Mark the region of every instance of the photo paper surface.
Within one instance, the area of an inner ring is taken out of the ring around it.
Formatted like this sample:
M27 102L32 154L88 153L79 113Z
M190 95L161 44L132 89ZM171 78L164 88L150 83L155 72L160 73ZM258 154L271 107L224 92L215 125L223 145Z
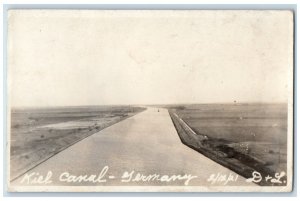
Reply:
M8 79L7 153L8 159L8 190L12 192L291 192L293 183L293 77L294 31L293 12L286 10L105 10L12 10L8 11L7 63Z

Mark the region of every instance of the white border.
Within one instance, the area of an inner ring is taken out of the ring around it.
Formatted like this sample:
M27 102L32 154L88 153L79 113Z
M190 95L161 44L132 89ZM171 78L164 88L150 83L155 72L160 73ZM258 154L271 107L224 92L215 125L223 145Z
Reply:
M215 0L206 0L201 1L191 0L175 0L171 1L165 0L156 0L146 1L140 0L132 1L110 0L96 1L98 0L77 0L75 3L75 0L32 0L28 1L20 0L3 0L1 3L2 5L0 9L1 17L1 35L3 39L3 4L10 4L47 4L47 5L54 4L69 4L67 3L76 4L121 4L123 5L134 4L194 4L198 3L205 4L220 4L224 5L233 4L239 4L243 5L248 4L294 4L298 5L298 0L256 0L248 1L250 0L241 1L233 0L229 1ZM2 80L0 85L1 91L1 106L0 110L4 112L4 95L3 70L2 68L1 75ZM297 185L297 189L294 189L294 193L282 195L287 196L294 200L297 196L298 187ZM271 198L275 200L281 199L281 195L276 194L274 195L266 194L268 195L260 194L258 195L263 196L278 196L277 198L273 197ZM4 163L3 157L5 153L3 153L3 149L1 149L0 159L3 167ZM4 117L2 114L0 122L3 133L3 125ZM3 183L1 183L1 194L5 193ZM1 60L3 65L3 48L1 49ZM23 200L30 200L34 199L30 197L20 198ZM240 196L251 196L251 194L237 194ZM296 129L298 124L299 119L296 118L295 127ZM233 200L229 197L225 198L221 197L222 200ZM296 91L295 98L297 98L298 88L296 84ZM220 194L210 194L210 196L220 196ZM297 115L298 113L298 107L294 108ZM0 177L3 182L3 170ZM299 137L295 143L295 144L299 144ZM298 71L297 69L295 77L298 77ZM1 46L3 47L4 41L2 39ZM296 163L299 156L297 153L297 158L295 162ZM5 196L13 196L6 193ZM245 197L242 199L254 199ZM297 26L299 21L297 15ZM294 104L297 105L297 99ZM297 128L295 132L297 136ZM296 56L298 57L298 51ZM32 193L31 196L35 196ZM67 196L64 193L63 196ZM35 199L41 199L36 197ZM297 178L295 182L297 183ZM21 195L25 196L24 194ZM58 196L59 194L55 195ZM298 171L298 165L297 168ZM233 194L230 195L233 196ZM71 199L74 200L74 198Z

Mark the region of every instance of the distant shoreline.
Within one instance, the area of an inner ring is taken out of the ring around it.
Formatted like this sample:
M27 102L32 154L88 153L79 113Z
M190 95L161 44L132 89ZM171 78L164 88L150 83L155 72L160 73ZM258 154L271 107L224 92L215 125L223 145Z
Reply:
M235 103L229 102L223 102L217 103L213 102L215 103L180 103L160 104L117 104L89 105L84 105L64 106L16 106L12 106L11 109L14 110L34 109L41 109L60 108L92 108L111 107L125 107L123 106L130 107L149 106L159 107L159 106L163 107L167 106L171 106L190 105L251 105L278 105L289 104L286 102L239 102Z

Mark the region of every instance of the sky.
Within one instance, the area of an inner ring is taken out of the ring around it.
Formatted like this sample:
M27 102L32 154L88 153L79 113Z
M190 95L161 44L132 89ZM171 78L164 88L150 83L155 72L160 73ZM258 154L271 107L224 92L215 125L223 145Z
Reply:
M10 105L15 107L28 106L64 106L87 105L142 104L210 103L255 102L286 102L292 93L293 43L293 16L291 12L285 11L89 11L19 10L9 11L8 38L8 57L7 64Z

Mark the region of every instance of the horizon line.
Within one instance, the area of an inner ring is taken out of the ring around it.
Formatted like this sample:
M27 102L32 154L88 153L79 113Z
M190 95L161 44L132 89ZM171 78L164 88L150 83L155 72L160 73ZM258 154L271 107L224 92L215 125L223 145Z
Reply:
M216 104L288 104L288 103L283 101L273 102L268 102L266 101L262 102L254 101L251 101L247 102L205 102L201 103L197 102L191 103L150 103L142 104L144 103L138 104L140 103L130 104L100 104L94 105L96 104L86 105L61 105L43 106L13 106L9 107L12 109L27 108L47 108L66 107L70 107L68 108L77 107L88 107L107 106L143 106L162 105L192 105L199 104L197 105Z

